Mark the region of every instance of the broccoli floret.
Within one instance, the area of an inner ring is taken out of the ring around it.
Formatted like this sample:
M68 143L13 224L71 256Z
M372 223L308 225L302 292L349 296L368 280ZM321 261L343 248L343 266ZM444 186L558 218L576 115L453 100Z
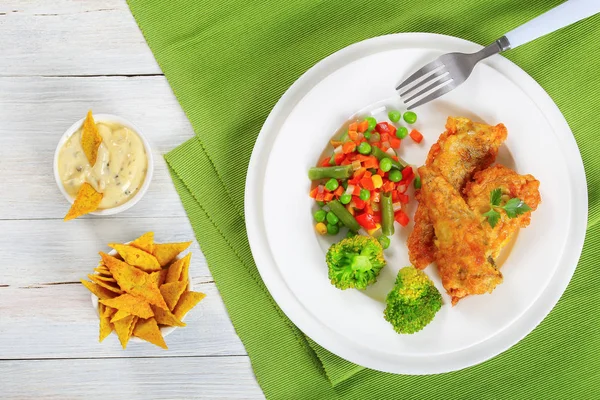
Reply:
M344 290L349 288L364 289L369 285L375 282L380 271L386 264L383 254L383 249L381 245L374 237L358 235L357 236L346 238L337 243L332 245L329 249L326 256L326 260L328 267L328 275L333 285L340 289Z
M421 330L430 323L441 307L442 303L441 295L433 283L424 272L412 267L405 267L400 270L397 276L394 287L386 297L387 306L384 312L384 318L391 323L396 332L404 334L411 334Z

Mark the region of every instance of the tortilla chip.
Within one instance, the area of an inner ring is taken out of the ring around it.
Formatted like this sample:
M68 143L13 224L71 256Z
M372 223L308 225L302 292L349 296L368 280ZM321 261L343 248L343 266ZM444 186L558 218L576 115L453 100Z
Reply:
M130 243L130 245L147 252L152 254L154 249L154 232L147 232L141 236Z
M146 272L160 271L161 267L157 260L153 255L133 246L114 243L110 243L109 246L117 251L123 258L126 263L137 267Z
M176 318L180 320L194 307L206 296L204 293L198 292L188 291L183 293L173 312Z
M116 297L117 295L116 293L101 286L95 283L90 282L82 279L81 282L86 288L100 300L110 299Z
M157 244L154 245L154 250L152 254L156 257L161 267L167 266L170 262L174 260L176 256L188 247L193 242L188 242L173 243Z
M112 332L112 328L110 322L110 318L105 311L105 306L99 303L99 316L100 320L99 329L99 342L101 342Z
M106 282L100 279L99 280L99 275L93 274L88 274L88 278L93 282L100 286L113 292L118 294L122 294L125 292L119 288L116 283Z
M164 349L168 349L157 323L154 317L147 319L139 319L133 330L133 335L156 345Z
M132 314L127 313L127 312L122 310L118 310L112 317L110 321L110 323L115 323L115 322L124 318Z
M168 269L168 273L166 278L165 283L175 282L184 279L180 279L183 270L189 270L189 266L191 257L191 253L188 253L186 256L180 259L173 262Z
M102 137L99 133L93 117L91 109L87 114L86 118L83 123L81 137L81 143L83 151L87 158L91 167L95 166L96 161L99 147L102 141Z
M139 317L135 316L130 326L129 333L129 337L132 337L133 335L133 330L134 330L137 323L140 319Z
M187 325L181 321L174 316L170 311L166 310L153 306L152 305L152 309L154 313L154 317L158 324L170 326L175 326L182 327Z
M124 262L112 257L105 253L100 252L103 262L107 266L121 288L126 292L144 299L149 303L167 310L167 306L156 284L156 279L151 277L149 274Z
M176 282L166 283L160 286L160 291L167 305L169 310L173 310L177 304L180 297L187 287L187 282L182 282L178 281Z
M105 282L111 282L116 284L116 279L115 279L111 276L107 276L100 274L95 274L97 279L101 280Z
M88 182L84 182L80 188L76 197L64 220L65 221L71 220L87 213L95 211L98 207L103 197L103 193L98 193Z
M168 269L163 269L157 273L159 273L158 285L159 287L163 284L165 283L167 275L168 275Z
M131 334L131 326L134 321L134 316L131 315L119 320L114 323L114 328L116 332L123 349L125 349L130 338Z
M110 272L106 267L102 266L103 267L98 267L94 268L94 272L98 273L100 275L108 277L112 277L111 273Z
M145 300L127 293L112 299L101 300L100 302L105 305L115 308L120 311L124 311L132 315L144 318L148 318L154 315L150 306Z

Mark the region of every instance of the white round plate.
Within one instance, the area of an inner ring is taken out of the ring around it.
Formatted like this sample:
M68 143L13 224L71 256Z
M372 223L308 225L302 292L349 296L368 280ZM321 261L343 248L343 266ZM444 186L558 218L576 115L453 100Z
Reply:
M430 325L414 335L398 335L383 318L386 294L392 288L397 271L410 263L405 242L412 225L402 229L398 225L386 257L388 263L373 286L364 291L335 289L328 280L325 254L332 241L341 239L316 235L312 218L315 203L308 195L310 188L307 171L318 162L329 139L350 117L371 114L382 120L388 107L402 110L402 104L394 89L401 80L417 68L447 51L471 52L480 49L479 45L449 36L413 33L378 37L349 46L318 63L301 77L281 98L262 128L251 159L246 186L246 215L249 240L260 273L271 294L288 317L306 334L323 347L345 359L372 369L401 374L428 374L452 371L482 362L509 348L530 332L551 310L566 287L574 271L582 248L587 218L587 191L582 161L568 125L550 98L530 76L503 57L495 56L478 66L465 84L439 99L416 109L419 120L414 126L425 136L421 145L407 139L402 142L400 156L414 165L422 165L428 150L442 132L447 116L462 116L490 124L505 123L509 132L497 161L524 173L531 173L539 180L542 203L533 214L531 225L520 232L502 267L504 282L490 295L470 296L452 308L433 265L425 269L444 297L444 305Z

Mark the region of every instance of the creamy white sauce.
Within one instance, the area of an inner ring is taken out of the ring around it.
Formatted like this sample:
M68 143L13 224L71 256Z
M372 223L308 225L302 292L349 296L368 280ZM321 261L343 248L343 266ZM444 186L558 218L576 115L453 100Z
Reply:
M59 152L58 165L59 175L64 187L71 197L75 198L80 187L84 182L88 182L98 192L103 194L103 198L99 206L100 209L112 208L123 204L135 195L140 189L145 179L147 170L147 158L143 142L135 132L117 123L103 122L96 124L99 132L102 137L102 142L99 147L97 159L94 167L90 166L81 146L81 129L75 132L65 143Z

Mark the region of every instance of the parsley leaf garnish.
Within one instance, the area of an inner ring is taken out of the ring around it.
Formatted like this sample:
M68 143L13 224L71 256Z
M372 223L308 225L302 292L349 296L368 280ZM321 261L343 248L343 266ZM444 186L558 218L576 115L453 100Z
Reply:
M493 229L500 220L501 216L499 209L504 210L507 216L512 219L529 211L531 211L531 209L525 202L518 198L512 198L507 201L505 205L501 206L502 192L500 188L496 188L490 192L490 210L482 215L487 218L488 222Z

